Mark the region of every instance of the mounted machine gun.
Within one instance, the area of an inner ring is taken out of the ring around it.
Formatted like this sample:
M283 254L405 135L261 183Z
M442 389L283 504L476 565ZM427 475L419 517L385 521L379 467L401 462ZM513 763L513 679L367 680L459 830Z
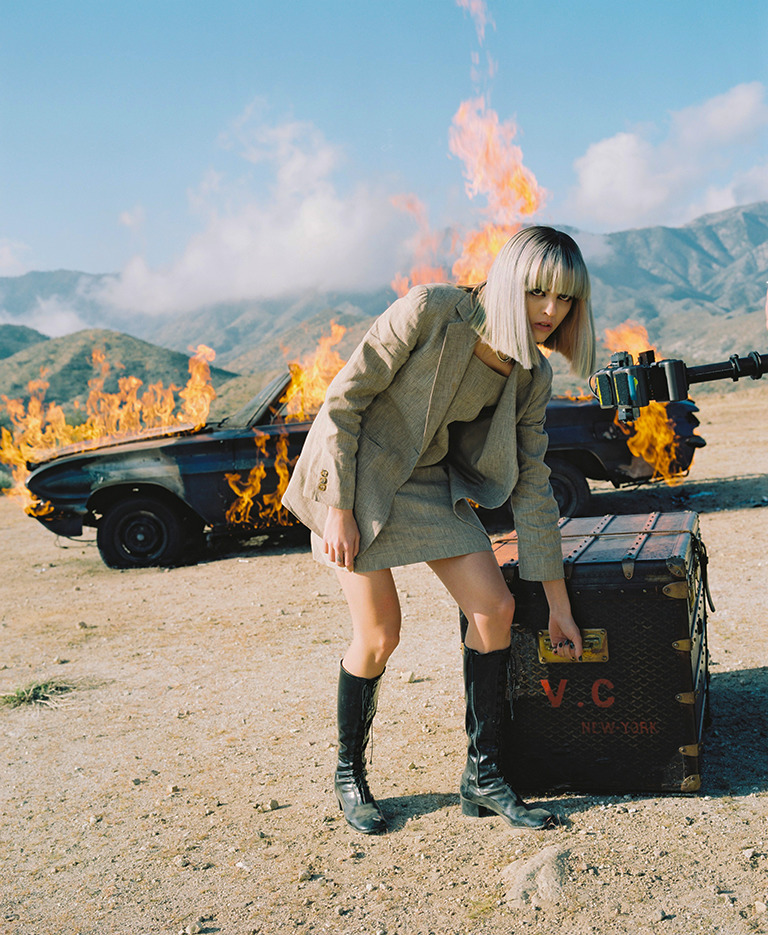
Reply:
M737 381L744 377L758 379L768 372L768 355L753 351L742 357L731 355L727 361L688 367L681 359L667 359L656 361L654 352L649 350L639 354L637 364L627 351L613 353L608 366L593 373L590 379L590 387L603 409L617 408L617 419L622 422L635 421L640 415L640 409L652 402L679 401L687 398L689 385L723 379Z

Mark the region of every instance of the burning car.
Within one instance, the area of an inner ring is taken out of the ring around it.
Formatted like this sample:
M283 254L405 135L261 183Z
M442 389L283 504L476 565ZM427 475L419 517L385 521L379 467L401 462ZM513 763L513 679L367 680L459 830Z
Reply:
M312 422L310 415L291 413L288 401L291 375L287 373L275 379L239 411L222 420L195 427L190 425L128 439L109 439L86 449L74 445L29 465L26 486L34 501L28 511L53 533L69 537L81 536L85 527L96 527L98 548L104 562L115 569L174 564L195 552L207 536L235 536L246 540L261 532L297 523L279 501ZM662 418L669 436L667 444L656 445L654 456L632 446L638 432L620 425L592 399L554 398L547 409L548 453L552 487L563 515L580 515L587 509L590 493L587 479L608 480L618 487L687 473L696 447L706 444L695 433L697 407L690 401L670 403ZM513 520L508 507L482 515L490 525L511 524ZM660 464L658 451L667 452Z

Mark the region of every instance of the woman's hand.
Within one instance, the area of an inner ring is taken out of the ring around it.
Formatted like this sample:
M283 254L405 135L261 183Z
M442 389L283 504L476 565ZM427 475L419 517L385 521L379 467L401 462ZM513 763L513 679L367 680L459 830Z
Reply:
M564 658L579 659L583 650L581 634L571 614L559 615L550 612L549 623L549 636L554 653Z
M350 571L354 571L354 560L359 549L360 537L359 531L352 509L346 510L329 507L323 535L324 550L331 562Z
M564 580L558 580L542 582L550 609L549 622L549 633L551 645L555 654L564 658L579 659L583 651L582 637L580 631L573 618Z

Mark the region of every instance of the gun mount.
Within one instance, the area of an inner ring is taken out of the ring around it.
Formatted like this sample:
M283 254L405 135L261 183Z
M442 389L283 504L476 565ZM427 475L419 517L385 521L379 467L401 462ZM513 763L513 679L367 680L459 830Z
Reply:
M679 401L687 398L689 385L724 379L738 380L747 377L758 379L768 372L768 355L753 351L742 357L734 354L726 361L689 367L681 359L667 359L656 361L653 349L638 354L638 363L634 362L631 354L625 351L614 352L608 366L593 373L590 379L590 387L603 409L616 408L619 421L626 422L639 418L641 409L652 401Z

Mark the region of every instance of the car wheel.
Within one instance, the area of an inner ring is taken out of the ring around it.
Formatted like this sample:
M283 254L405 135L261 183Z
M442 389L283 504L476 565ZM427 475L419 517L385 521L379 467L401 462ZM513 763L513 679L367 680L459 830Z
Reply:
M114 504L104 514L97 528L97 544L104 563L112 568L130 568L172 564L179 559L185 542L185 531L183 522L179 514L159 500L152 498L136 498Z
M551 470L550 483L560 511L560 515L569 517L583 515L588 509L591 494L589 486L584 475L576 466L565 460L557 458L547 459L547 464Z

